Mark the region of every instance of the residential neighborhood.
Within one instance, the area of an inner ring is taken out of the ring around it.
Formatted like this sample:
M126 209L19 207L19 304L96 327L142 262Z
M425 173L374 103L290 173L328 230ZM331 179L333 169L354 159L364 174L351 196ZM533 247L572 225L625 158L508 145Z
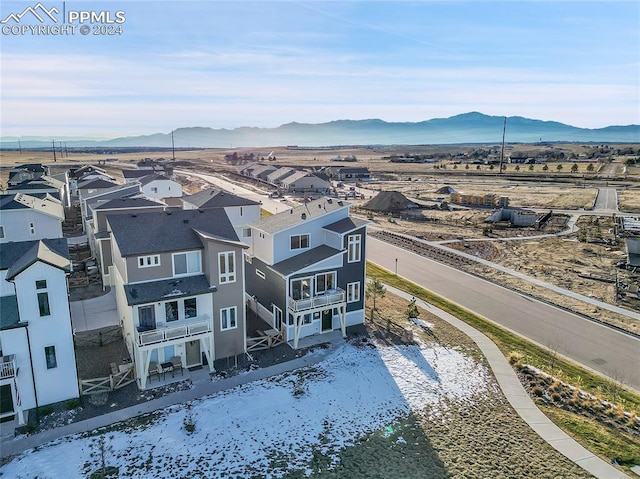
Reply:
M0 227L2 286L2 418L13 418L16 426L27 424L30 413L40 407L79 397L87 386L87 378L79 378L74 355L75 332L70 314L70 275L89 262L98 272L99 283L115 302L114 325L118 323L127 357L109 367L117 383L134 381L140 390L156 387L168 370L175 381L191 368L203 368L214 374L218 362L284 343L295 350L304 337L335 331L346 337L346 327L364 323L364 302L366 222L350 217L350 203L334 198L324 197L262 219L260 203L223 190L205 189L189 195L155 163L143 160L136 170L125 169L119 181L97 165L74 168L61 177L67 181L49 180L45 189L24 191L36 181L47 181L47 169L35 164L16 169L12 183L0 198L1 218ZM284 190L292 190L303 181L316 182L295 192L328 193L329 183L309 173L281 169L277 178L292 177L291 183L282 183ZM82 262L71 261L69 239L73 248L86 242L90 257ZM72 211L76 211L81 231L66 237L62 229ZM248 316L254 318L248 328Z

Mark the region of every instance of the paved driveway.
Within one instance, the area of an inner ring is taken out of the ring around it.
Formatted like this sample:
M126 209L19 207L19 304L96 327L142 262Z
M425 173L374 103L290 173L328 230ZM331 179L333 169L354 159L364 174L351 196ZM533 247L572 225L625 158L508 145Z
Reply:
M109 326L114 326L119 325L119 321L116 306L115 293L113 289L108 293L99 297L83 300L70 302L70 312L73 331L79 332L93 330Z

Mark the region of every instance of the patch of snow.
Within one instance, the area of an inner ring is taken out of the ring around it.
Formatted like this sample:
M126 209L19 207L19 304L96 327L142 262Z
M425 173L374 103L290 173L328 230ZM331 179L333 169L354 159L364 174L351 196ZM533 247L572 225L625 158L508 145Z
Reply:
M188 408L183 404L164 409L150 424L127 431L106 432L107 464L120 467L121 474L127 470L127 477L163 478L207 476L212 477L249 476L259 473L268 478L277 478L294 469L307 470L315 448L333 457L341 449L352 445L368 434L382 429L413 412L418 414L426 408L444 414L444 401L471 401L474 395L485 390L492 381L485 368L457 351L440 347L410 346L360 348L346 344L320 364L241 386L191 402ZM98 438L75 435L24 453L0 469L4 476L17 479L39 477L72 479L85 477L99 466ZM188 414L196 429L190 434L183 428ZM83 469L86 462L92 466Z

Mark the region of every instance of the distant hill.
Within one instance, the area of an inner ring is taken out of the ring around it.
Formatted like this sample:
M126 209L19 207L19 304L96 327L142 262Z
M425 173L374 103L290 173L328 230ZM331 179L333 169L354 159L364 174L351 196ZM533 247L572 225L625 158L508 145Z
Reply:
M320 124L288 123L275 128L242 127L231 129L215 129L204 127L179 128L174 131L174 143L177 148L197 147L214 148L224 148L250 146L275 146L294 145L314 147L345 145L402 145L437 144L501 143L504 117L486 115L475 111L446 118L439 118L418 122L387 122L378 119L358 120L338 120ZM512 143L561 142L640 143L640 125L612 126L596 129L579 128L557 122L536 120L515 116L507 118L506 141ZM123 137L105 140L58 139L66 142L67 147L171 147L171 133L157 133L152 135ZM51 138L20 138L22 148L51 147ZM18 138L2 137L0 143L3 148L17 148Z

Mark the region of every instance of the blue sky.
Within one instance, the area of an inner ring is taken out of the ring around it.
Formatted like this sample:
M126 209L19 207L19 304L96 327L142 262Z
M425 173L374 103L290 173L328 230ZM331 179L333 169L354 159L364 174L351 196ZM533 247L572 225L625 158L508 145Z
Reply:
M198 126L229 128L241 126L273 127L290 122L318 123L339 119L379 118L388 121L419 121L476 111L492 115L521 116L590 128L640 123L640 4L635 1L418 1L308 2L286 1L66 1L41 1L44 7L62 10L125 11L121 36L2 34L0 49L1 136L57 135L72 136L122 136L168 132L177 127ZM0 19L38 3L1 1ZM20 23L30 23L26 15Z

